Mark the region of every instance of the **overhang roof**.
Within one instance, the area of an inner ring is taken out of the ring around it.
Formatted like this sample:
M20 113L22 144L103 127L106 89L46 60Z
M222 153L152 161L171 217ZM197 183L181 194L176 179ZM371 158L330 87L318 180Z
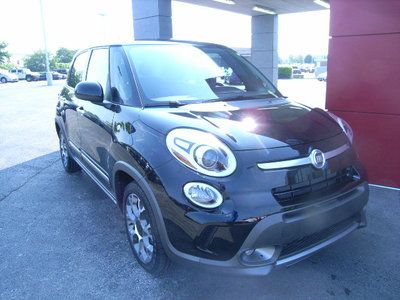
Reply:
M218 2L213 0L176 0L176 1L189 3L208 7L215 8L238 13L248 15L261 15L264 13L257 12L252 9L256 5L261 6L274 11L278 14L294 13L301 12L314 11L327 9L322 6L317 4L312 0L233 0L237 4L231 5L227 4Z

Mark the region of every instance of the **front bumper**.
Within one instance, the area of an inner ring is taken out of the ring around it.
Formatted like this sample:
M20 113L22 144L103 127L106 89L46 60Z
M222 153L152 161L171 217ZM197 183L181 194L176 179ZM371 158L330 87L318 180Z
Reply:
M293 264L313 254L352 232L356 229L366 226L366 217L365 208L368 200L369 192L368 184L364 182L353 189L333 198L305 207L285 212L278 213L264 217L254 226L240 248L233 257L228 260L216 260L194 256L170 248L168 252L175 261L193 264L210 269L237 274L258 275L266 275L274 268ZM243 259L244 252L255 249L273 249L268 258L261 262L249 262Z

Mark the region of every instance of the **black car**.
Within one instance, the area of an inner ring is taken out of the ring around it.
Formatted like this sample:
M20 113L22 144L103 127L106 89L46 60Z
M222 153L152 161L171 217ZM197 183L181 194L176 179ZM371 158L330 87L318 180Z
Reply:
M51 71L53 81L54 80L58 80L65 79L66 77L66 75L53 71ZM46 74L46 72L41 72L39 73L40 75L39 80L45 80L47 79Z
M67 173L83 169L123 211L127 234L134 255L143 268L154 274L161 274L169 264L170 259L234 273L258 275L269 273L273 268L292 264L327 246L356 229L366 226L365 210L369 193L366 176L354 150L352 129L344 120L320 109L312 109L286 99L255 67L231 49L215 44L179 42L145 41L127 45L115 45L91 48L80 52L75 57L65 85L60 93L56 111L55 126L59 137L62 162Z
M55 71L61 74L67 75L68 73L68 69L62 68L60 69L55 69Z

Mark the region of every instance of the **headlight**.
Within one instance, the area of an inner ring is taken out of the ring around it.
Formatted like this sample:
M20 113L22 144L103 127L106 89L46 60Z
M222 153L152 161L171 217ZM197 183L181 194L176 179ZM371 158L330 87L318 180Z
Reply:
M342 129L349 139L352 144L353 141L353 132L351 127L346 121L341 118L330 112L327 112L338 124Z
M175 158L188 167L198 172L209 176L218 177L223 177L231 175L236 170L236 160L231 150L223 143L210 133L204 132L199 130L182 128L172 130L167 136L166 143L168 148Z

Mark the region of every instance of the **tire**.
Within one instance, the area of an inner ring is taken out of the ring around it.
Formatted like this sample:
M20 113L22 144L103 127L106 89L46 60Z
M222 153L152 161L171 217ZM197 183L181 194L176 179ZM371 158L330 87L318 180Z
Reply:
M31 77L33 76L26 76L26 80L27 82L31 82L33 78Z
M59 138L61 160L64 168L66 172L71 173L77 172L77 171L81 170L81 168L71 156L70 153L66 138L64 134L61 130Z
M158 227L157 226L155 215L148 199L144 192L136 183L132 182L127 185L124 192L123 205L123 209L126 231L129 243L134 256L139 264L149 273L156 277L163 275L170 265L170 261L165 252L162 245Z
M1 83L7 83L7 79L4 77L3 77L0 79Z

